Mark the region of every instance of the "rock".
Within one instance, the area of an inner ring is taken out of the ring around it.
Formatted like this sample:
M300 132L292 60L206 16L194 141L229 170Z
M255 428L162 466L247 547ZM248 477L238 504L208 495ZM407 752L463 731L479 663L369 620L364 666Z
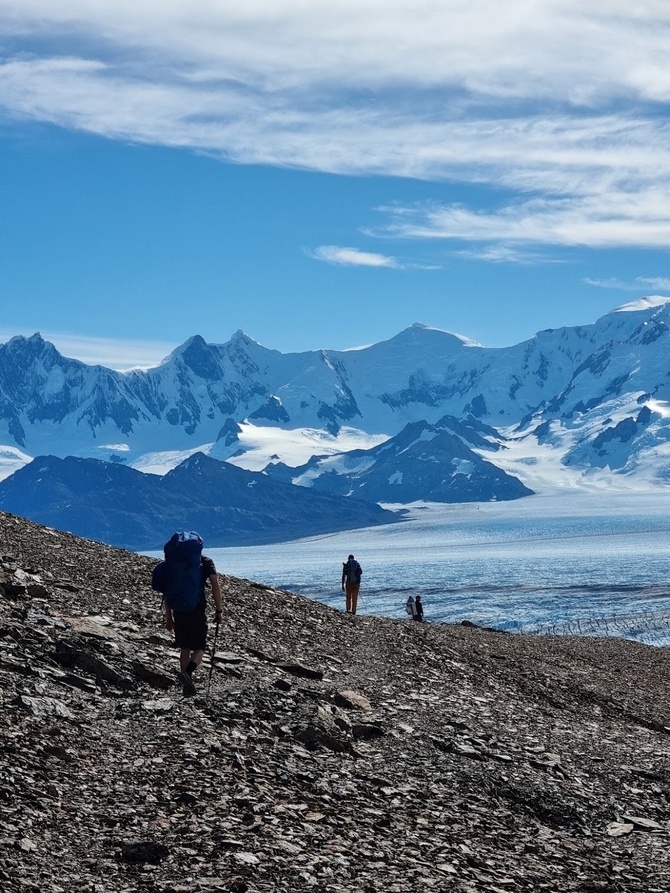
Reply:
M147 700L142 702L142 706L144 710L154 713L168 713L172 711L174 707L174 701L167 699L157 699L155 700Z
M258 858L254 853L248 852L242 852L234 854L234 860L240 864L251 866L255 866L258 865L260 860Z
M380 723L371 723L354 723L351 727L351 732L354 739L359 740L370 740L383 737L385 733Z
M58 679L60 683L89 693L95 693L97 689L96 685L90 680L84 678L72 673L66 673Z
M483 755L481 751L470 745L463 743L455 743L452 750L457 754L479 760L483 759Z
M104 680L120 688L124 689L132 687L132 681L118 673L115 669L93 654L85 650L76 648L61 640L57 645L57 651L51 656L64 667L76 667L92 674L99 680Z
M607 834L612 837L620 837L631 833L634 829L635 825L631 823L611 822L606 829Z
M279 668L285 672L297 677L315 680L323 680L323 671L309 667L299 663L284 663L279 665Z
M11 702L15 705L41 718L58 717L69 719L73 719L74 715L70 709L61 701L53 697L34 697L23 695L19 695Z
M123 861L133 863L145 863L158 864L170 855L169 849L164 844L153 841L134 841L121 844L121 852L120 856Z
M105 640L112 640L118 637L113 627L107 622L101 622L102 618L96 617L66 617L67 622L80 634L87 637L97 638Z
M214 655L214 661L226 664L239 664L244 662L244 658L239 654L229 651L217 651Z
M48 591L46 587L42 584L37 582L31 582L26 585L26 591L28 595L32 598L43 598L48 595Z
M308 725L296 733L296 739L310 749L315 749L319 747L323 747L337 753L343 753L351 750L350 744L345 740L338 737L331 731L315 725Z
M664 827L659 823L653 820L642 817L628 815L624 815L624 822L633 825L635 830L648 831L659 831L664 830Z
M338 706L350 710L357 709L368 712L372 709L369 700L359 693L349 690L345 690L336 693L333 699L334 703Z
M147 666L140 661L133 662L133 672L136 678L146 683L152 687L167 691L176 685L176 681L175 677Z
M20 850L26 853L30 853L36 851L38 848L35 842L28 838L23 837L19 840L17 845Z

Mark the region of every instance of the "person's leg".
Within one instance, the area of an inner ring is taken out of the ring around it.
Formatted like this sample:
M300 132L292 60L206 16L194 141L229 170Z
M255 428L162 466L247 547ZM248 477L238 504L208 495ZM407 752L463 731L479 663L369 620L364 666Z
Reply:
M352 607L352 614L356 614L357 610L357 606L359 590L359 584L353 584L352 587L351 599Z
M205 651L201 649L193 650L190 648L182 648L180 652L180 666L181 670L191 673L200 666L205 653Z
M352 600L352 584L346 582L345 586L346 596L346 612L351 614Z
M196 689L192 679L193 672L198 668L205 654L207 630L206 618L204 610L197 610L188 614L179 616L180 624L178 644L180 648L180 669L179 678L184 687L184 695L189 696L196 694Z

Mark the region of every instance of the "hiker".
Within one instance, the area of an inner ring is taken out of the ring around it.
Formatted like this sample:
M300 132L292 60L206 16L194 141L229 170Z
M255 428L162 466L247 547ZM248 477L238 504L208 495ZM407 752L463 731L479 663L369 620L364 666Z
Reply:
M417 595L415 601L415 609L414 620L421 622L423 622L424 613L421 599L421 595Z
M413 596L410 594L407 600L406 605L406 612L410 617L411 619L415 619L416 611L416 604Z
M343 563L341 588L346 594L346 612L355 615L357 610L358 597L362 572L361 566L355 559L353 554L349 554L347 562Z
M216 612L215 621L218 627L222 617L221 593L215 565L212 559L202 554L203 541L196 532L177 532L164 546L165 560L159 563L154 571L153 588L162 591L166 628L175 634L175 644L180 650L180 671L178 675L185 696L193 696L196 691L192 676L202 661L206 648L207 629L206 610L206 586L209 581Z

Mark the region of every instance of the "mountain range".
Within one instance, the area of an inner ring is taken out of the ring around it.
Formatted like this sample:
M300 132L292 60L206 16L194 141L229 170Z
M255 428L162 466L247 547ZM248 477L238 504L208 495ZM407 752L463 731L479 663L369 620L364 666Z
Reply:
M197 530L209 546L258 544L398 521L399 516L376 505L356 498L346 499L325 493L313 492L195 453L164 476L142 473L126 466L94 459L39 457L0 483L0 502L8 511L46 525L121 547L141 551L160 550L171 532L185 528Z
M372 502L405 503L420 499L452 502L511 498L567 486L656 487L670 478L670 298L651 297L620 307L588 325L546 330L509 348L487 348L454 334L417 323L381 344L343 351L321 350L286 354L263 347L239 330L226 344L209 344L199 335L191 337L155 368L122 373L64 357L38 334L14 338L0 346L0 477L9 475L36 456L77 457L164 474L197 452L279 482L348 498L355 496Z

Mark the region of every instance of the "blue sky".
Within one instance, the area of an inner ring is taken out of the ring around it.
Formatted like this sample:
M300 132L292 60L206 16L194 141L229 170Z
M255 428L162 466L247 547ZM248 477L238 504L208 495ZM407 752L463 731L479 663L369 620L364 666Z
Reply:
M154 363L193 333L220 344L239 328L268 347L286 351L350 347L385 339L416 321L463 334L491 347L515 343L544 328L585 323L638 296L670 293L670 124L670 5L652 0L638 9L617 0L591 0L586 11L577 0L518 0L502 14L499 0L383 0L169 0L0 0L0 200L3 212L0 227L0 339L40 331L68 355L117 367Z

